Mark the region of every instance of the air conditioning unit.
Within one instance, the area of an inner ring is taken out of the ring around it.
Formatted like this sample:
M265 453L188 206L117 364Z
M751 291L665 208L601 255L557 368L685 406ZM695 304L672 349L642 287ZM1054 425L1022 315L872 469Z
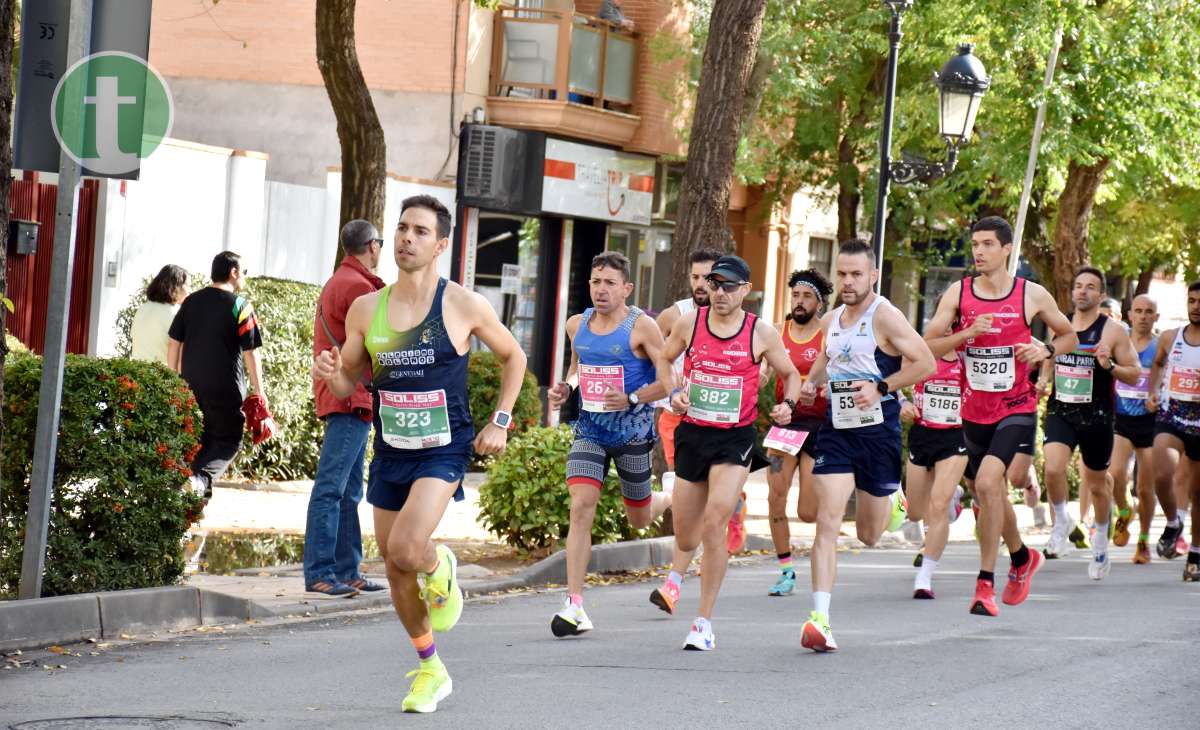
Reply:
M457 195L462 205L494 211L538 216L541 212L545 140L545 134L490 125L466 124L461 130L459 162L457 181Z

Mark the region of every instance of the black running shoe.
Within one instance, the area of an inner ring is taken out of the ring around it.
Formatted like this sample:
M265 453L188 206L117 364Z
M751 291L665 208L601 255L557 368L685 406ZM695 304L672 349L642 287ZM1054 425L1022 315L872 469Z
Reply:
M1169 525L1165 527L1156 547L1158 555L1165 559L1173 559L1179 555L1176 546L1177 541L1183 531L1183 522L1181 519L1178 525L1173 527Z

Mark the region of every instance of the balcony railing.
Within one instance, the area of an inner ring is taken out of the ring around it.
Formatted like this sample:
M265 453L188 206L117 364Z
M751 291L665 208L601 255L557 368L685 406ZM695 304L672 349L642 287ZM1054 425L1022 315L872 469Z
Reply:
M555 10L504 7L496 12L490 96L559 101L632 114L637 63L637 35L602 19Z

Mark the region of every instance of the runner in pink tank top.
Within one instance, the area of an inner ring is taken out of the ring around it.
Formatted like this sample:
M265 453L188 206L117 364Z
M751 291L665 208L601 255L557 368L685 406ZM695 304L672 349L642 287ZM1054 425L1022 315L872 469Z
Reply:
M962 407L963 434L980 509L978 524L981 565L970 613L996 617L999 612L994 597L994 571L1001 532L1013 562L1002 598L1005 604L1018 605L1028 597L1032 578L1045 558L1023 545L1007 490L1006 472L1011 464L1016 471L1025 473L1031 460L1036 432L1037 397L1028 372L1046 359L1070 352L1078 345L1077 333L1044 287L1010 275L1007 264L1013 252L1013 228L1003 219L992 215L976 222L971 229L972 253L977 274L951 286L942 297L924 335L936 358L956 350L961 353L965 378ZM1052 345L1032 340L1029 326L1034 317L1040 318L1055 336Z
M701 307L695 320L691 343L685 353L684 364L684 376L690 403L682 422L714 428L727 429L752 425L757 417L757 399L761 365L754 357L753 350L756 316L745 311L740 329L731 337L725 338L712 334L708 324L710 307Z
M1029 377L1030 365L1015 356L1017 346L1030 343L1032 335L1024 310L1026 280L1015 276L1009 294L999 299L981 298L973 288L977 277L967 277L961 283L959 299L959 321L955 332L966 330L982 315L992 315L990 328L966 340L958 349L963 362L965 378L962 409L962 420L983 424L995 423L1010 415L1018 413L1035 413L1037 408L1037 393Z
M742 309L742 302L750 290L751 271L745 261L736 256L723 256L715 263L706 279L710 294L710 305L683 316L674 326L656 363L659 381L672 390L671 407L676 414L685 415L676 432L676 483L672 504L677 555L687 554L704 544L699 612L684 642L684 649L707 651L716 647L711 620L728 561L725 530L704 530L704 525L726 525L733 513L746 480L758 437L755 428L760 361L765 360L786 383L785 399L772 409L771 416L779 426L789 423L800 392L800 378L775 328ZM672 361L685 352L684 383L677 383ZM668 603L673 610L677 594Z

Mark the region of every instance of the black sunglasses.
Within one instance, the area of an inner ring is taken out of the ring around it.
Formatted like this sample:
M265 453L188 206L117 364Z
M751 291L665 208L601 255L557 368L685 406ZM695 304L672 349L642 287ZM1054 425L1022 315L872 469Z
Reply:
M743 285L750 282L730 281L719 281L710 278L706 280L707 287L712 291L715 292L719 289L730 295Z

